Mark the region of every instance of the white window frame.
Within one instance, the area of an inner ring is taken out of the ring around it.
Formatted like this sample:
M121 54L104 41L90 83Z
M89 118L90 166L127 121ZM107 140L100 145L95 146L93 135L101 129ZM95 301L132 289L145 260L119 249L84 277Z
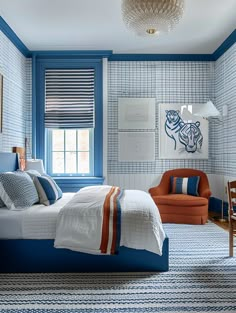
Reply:
M47 129L46 131L47 153L47 171L49 175L57 177L57 176L64 177L87 177L94 176L94 129L90 128L92 129L89 129L89 169L90 169L89 173L78 173L80 172L72 173L65 173L67 172L61 173L53 173L53 163L52 152L53 154L52 145L52 133L53 129ZM65 149L66 145L65 132L64 133L64 150L60 152L64 152L64 170L66 167L66 162L65 153L70 151ZM76 139L76 150L72 152L76 152L76 153L80 152L78 149L78 143ZM65 131L71 129L61 129ZM78 131L83 129L77 129Z

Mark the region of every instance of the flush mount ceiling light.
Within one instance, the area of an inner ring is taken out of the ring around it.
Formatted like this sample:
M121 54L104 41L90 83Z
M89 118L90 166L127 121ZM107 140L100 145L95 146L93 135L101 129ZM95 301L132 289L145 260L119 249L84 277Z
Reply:
M137 34L142 36L149 35L154 35L160 32L168 32L178 23L181 18L183 14L184 8L184 0L122 0L122 9L123 19L127 27L133 31Z

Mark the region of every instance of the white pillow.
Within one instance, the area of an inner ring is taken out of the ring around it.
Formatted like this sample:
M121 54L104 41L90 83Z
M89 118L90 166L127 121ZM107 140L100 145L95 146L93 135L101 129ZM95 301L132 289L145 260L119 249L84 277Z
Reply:
M24 172L26 173L30 176L33 181L34 177L41 176L41 174L36 170L28 170Z

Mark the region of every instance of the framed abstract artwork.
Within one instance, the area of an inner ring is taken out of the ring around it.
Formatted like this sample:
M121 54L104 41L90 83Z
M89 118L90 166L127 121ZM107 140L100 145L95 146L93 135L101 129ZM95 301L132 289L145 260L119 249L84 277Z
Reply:
M156 102L155 98L118 98L118 126L119 130L136 129L155 129L155 102Z
M3 75L0 74L0 132L2 132L2 117L3 113L2 115L3 111Z
M151 162L155 161L155 132L119 132L119 162L125 161L128 162Z
M173 104L161 103L159 106L159 159L208 159L208 121L199 116L195 116L194 113L203 104Z

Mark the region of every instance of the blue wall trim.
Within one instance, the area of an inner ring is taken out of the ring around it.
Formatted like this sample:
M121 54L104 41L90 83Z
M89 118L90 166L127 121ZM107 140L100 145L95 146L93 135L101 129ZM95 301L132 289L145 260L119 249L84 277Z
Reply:
M16 47L25 57L31 57L31 53L30 51L24 44L10 27L0 15L0 29L8 38Z
M31 51L33 55L35 55L39 58L41 59L46 58L52 58L54 59L63 57L88 58L90 57L94 59L98 58L109 57L112 55L112 50L64 50L60 50L56 51Z
M222 209L222 200L214 197L210 197L209 204L209 211L217 213L218 216L220 216ZM228 215L228 203L224 201L223 206L223 213L224 217L227 217Z
M85 58L89 57L98 58L107 57L111 61L215 61L229 49L236 41L236 30L234 30L224 42L220 46L213 54L113 54L112 50L80 50L42 51L30 51L19 38L11 28L0 15L0 29L18 49L25 57L30 57L34 55L40 56L42 58L58 58L66 56Z
M208 54L113 54L107 59L110 61L214 61L213 56L214 55Z
M224 54L236 41L236 28L228 37L218 48L213 54L214 61L215 60L216 60Z
M32 158L36 158L36 101L37 103L36 94L37 83L36 76L36 57L33 53L32 58L32 147L31 145L32 153Z

